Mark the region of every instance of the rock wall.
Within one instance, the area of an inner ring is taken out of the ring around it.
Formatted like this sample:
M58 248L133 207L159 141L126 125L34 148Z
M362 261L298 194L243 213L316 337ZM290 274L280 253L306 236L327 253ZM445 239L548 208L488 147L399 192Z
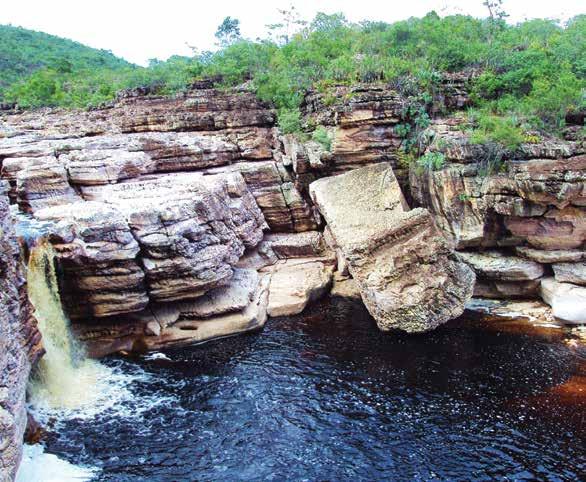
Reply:
M20 212L43 224L56 251L61 275L61 298L80 336L89 343L91 352L98 355L119 350L146 349L174 343L187 343L261 327L267 315L269 272L255 278L250 287L241 286L250 278L240 276L237 265L246 252L258 252L265 231L291 233L315 232L319 219L310 202L296 186L294 173L280 162L282 147L275 125L275 113L246 89L218 90L206 81L184 94L168 98L129 92L107 107L88 111L38 111L3 115L0 139L1 176L10 184L9 196ZM194 312L189 304L210 296L221 299L220 291L231 300L231 293L247 292L247 304L222 302L211 313Z
M492 144L474 144L467 133L468 126L459 118L435 120L427 134L431 141L426 152L441 152L445 157L445 165L437 171L412 168L410 174L411 193L414 200L431 211L444 234L462 253L462 257L477 273L476 295L493 298L534 298L540 296L552 306L555 315L569 322L586 322L586 280L584 276L586 252L586 146L583 139L577 140L571 135L567 140L539 137L522 145L513 152L497 149ZM570 302L581 307L570 311L564 307ZM571 126L567 132L576 133Z
M456 111L470 104L466 86L474 72L447 75L439 82L431 102L423 105L433 122L423 136L427 150L443 152L447 167L436 172L410 168L399 146L405 141L396 126L414 123L413 107L423 107L412 86L375 83L336 87L328 92L308 92L302 107L305 124L325 128L331 145L279 135L273 111L244 87L230 90L214 89L212 82L202 82L186 93L169 99L139 92L128 92L110 105L86 112L48 110L3 115L0 131L0 175L10 183L9 198L24 213L49 226L62 275L62 298L80 336L99 354L207 339L218 325L218 334L263 326L265 315L294 313L328 290L334 277L339 288L348 277L348 269L358 277L359 269L350 257L317 246L336 235L323 221L317 206L328 222L327 208L312 203L308 187L316 180L382 164L391 169L411 207L424 207L431 215L418 216L419 225L429 236L397 242L404 247L427 239L432 250L423 262L400 248L393 256L417 272L423 265L449 275L469 284L472 278L452 254L452 248L471 251L461 256L477 274L476 293L485 296L535 296L542 291L542 277L555 277L554 282L579 286L583 277L584 150L574 130L572 139L528 144L506 161L510 171L480 175L492 167L486 148L468 141ZM230 310L224 300L207 316L188 305L207 297L222 300L247 292L248 305L236 302ZM461 283L444 311L430 318L443 321L456 315L469 292ZM259 272L251 287L245 284L241 269ZM383 293L394 281L387 275L379 277ZM434 288L438 301L445 295L439 285ZM565 291L564 296L576 297L576 290ZM426 287L429 282L407 277ZM362 297L369 291L362 282ZM287 280L295 279L296 291Z
M26 294L26 286L21 267L20 255L6 193L7 184L0 180L0 482L13 480L21 458L21 448L27 420L25 401L25 389L31 366L42 354L41 339Z

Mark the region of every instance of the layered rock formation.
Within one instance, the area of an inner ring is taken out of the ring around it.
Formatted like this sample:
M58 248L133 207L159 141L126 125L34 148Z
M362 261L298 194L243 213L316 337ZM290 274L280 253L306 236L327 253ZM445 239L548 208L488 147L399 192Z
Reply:
M171 344L193 342L261 327L266 319L271 272L262 273L250 288L237 267L245 252L258 255L264 231L291 233L316 230L320 218L295 184L295 173L281 164L281 149L273 111L245 88L224 92L205 82L175 99L130 93L107 107L89 111L51 111L5 115L0 146L1 176L10 183L10 199L21 211L46 224L60 270L62 300L81 338L87 341L91 353L100 355L118 350L149 349ZM313 273L303 262L289 273L305 283L305 304L327 290L334 266L316 260ZM184 305L217 295L218 290L225 292L224 301L206 315ZM284 313L282 305L289 303L275 295L272 304L274 313ZM246 291L246 303L237 302L230 293ZM273 254L267 265L279 261Z
M381 330L397 328L410 332L428 331L461 314L465 304L472 295L474 275L468 267L457 259L436 227L429 212L420 208L409 210L390 165L384 163L362 168L342 175L316 181L310 185L311 196L326 220L336 249L340 250L354 279L358 285L364 302Z
M569 310L561 308L561 299L577 301L579 297L561 295L562 291L551 288L561 283L570 283L569 292L579 292L583 283L583 261L586 256L586 150L583 140L564 140L549 138L536 138L513 151L503 150L492 144L476 144L471 141L464 120L460 118L435 120L427 135L431 140L426 152L439 152L446 158L444 167L436 171L412 167L410 174L411 193L415 201L431 211L443 233L458 249L467 251L461 256L477 271L476 295L494 298L534 298L542 294L544 300L550 304L554 292L560 293L554 308L556 315L570 323L586 316L586 304ZM553 275L556 284L546 280Z
M281 136L275 126L275 113L245 88L219 90L207 81L172 99L131 91L109 106L89 111L42 111L4 115L0 141L1 176L10 183L9 197L20 211L48 224L62 275L62 297L80 335L96 354L195 341L262 326L267 315L294 314L335 285L335 293L356 296L355 282L382 328L401 326L410 331L426 330L458 314L468 293L472 275L451 253L451 244L464 251L463 257L477 274L476 294L495 297L538 296L543 276L556 276L558 282L581 285L583 261L584 149L578 140L524 145L517 157L505 154L509 173L489 172L492 165L485 149L469 142L458 117L434 120L423 137L430 141L427 151L444 153L447 167L439 171L410 170L399 146L406 141L397 126L414 124L414 108L426 107L432 117L468 105L467 82L474 72L443 77L431 105L425 105L409 88L378 83L336 87L328 93L309 92L302 106L304 123L325 129L330 144ZM313 206L308 187L315 180L366 167L356 182L381 206L395 195L393 209L377 208L353 196L354 186L336 200L344 223L352 223L352 208L343 199L346 194L365 214L359 217L366 230L348 229L357 242L352 245L330 222L341 217L330 201ZM184 305L217 296L225 300L208 316ZM395 179L415 204L429 209L408 211ZM253 270L260 274L253 290L239 270ZM393 193L384 194L366 180L376 178ZM236 299L234 293L248 293L246 306ZM329 223L322 236L323 223L317 207ZM374 263L378 256L392 264ZM324 247L324 237L335 250Z
M13 481L21 456L21 447L27 421L25 401L25 389L31 366L42 354L40 334L36 328L36 322L32 314L32 308L27 298L25 280L23 276L18 245L9 208L5 182L0 181L0 481Z

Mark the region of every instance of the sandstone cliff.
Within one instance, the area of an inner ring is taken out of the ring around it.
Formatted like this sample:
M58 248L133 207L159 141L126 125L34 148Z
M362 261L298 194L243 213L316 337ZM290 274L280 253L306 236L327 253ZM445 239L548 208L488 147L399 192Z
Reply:
M36 322L32 315L32 308L26 296L26 287L21 264L20 255L9 207L5 182L0 181L0 481L11 481L15 475L21 456L21 447L27 420L25 401L25 390L31 366L42 353L40 334L36 328Z

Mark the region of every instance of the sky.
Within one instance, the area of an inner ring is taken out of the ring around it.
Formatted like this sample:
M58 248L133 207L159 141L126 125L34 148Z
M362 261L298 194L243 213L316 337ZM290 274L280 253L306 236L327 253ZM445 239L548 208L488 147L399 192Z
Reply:
M332 13L341 12L351 21L372 20L391 22L415 16L422 16L433 9L440 15L459 13L482 17L487 15L481 0L279 0L266 1L246 0L155 0L2 0L0 8L0 24L10 24L41 31L78 41L92 47L110 50L115 54L137 64L146 65L151 58L166 59L173 54L190 55L192 46L201 51L215 49L215 30L226 16L238 18L241 24L241 31L244 37L253 39L266 36L266 25L280 21L277 9L287 9L293 4L304 19L310 20L318 12ZM586 11L584 0L503 0L503 7L510 16L508 21L514 23L529 18L552 18L564 20Z

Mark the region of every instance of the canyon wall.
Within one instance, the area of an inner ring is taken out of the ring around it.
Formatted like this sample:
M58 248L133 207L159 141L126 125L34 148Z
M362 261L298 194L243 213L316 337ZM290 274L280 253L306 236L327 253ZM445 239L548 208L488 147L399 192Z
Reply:
M441 153L445 159L445 165L439 170L422 170L412 165L410 175L411 196L418 204L426 206L433 214L439 227L477 274L475 296L500 299L519 298L541 298L552 306L554 315L570 323L586 323L586 146L579 126L568 126L564 139L535 135L513 152L488 144L475 144L470 137L470 126L463 118L434 119L427 134L429 142L426 152Z
M21 263L20 254L6 193L7 185L4 181L0 181L0 481L11 481L15 475L21 456L21 445L27 421L27 415L25 403L25 390L31 367L42 354L41 340L26 293L26 286Z
M468 264L477 276L476 295L542 297L558 307L581 295L584 255L584 148L576 129L569 129L565 140L533 138L514 153L499 154L499 170L492 171L491 147L470 143L459 111L469 105L468 83L474 72L445 75L429 103L407 87L375 83L336 87L328 92L308 92L302 105L303 124L326 131L327 143L280 134L272 107L258 100L246 86L225 91L206 81L170 99L131 90L110 105L88 111L47 110L3 114L0 143L1 176L9 183L9 197L20 213L45 226L58 256L63 301L77 333L95 355L124 350L150 349L174 343L186 343L262 327L268 315L293 314L330 289L356 296L356 289L339 288L360 271L353 253L337 243L325 205L313 205L309 187L320 179L358 170L360 179L368 179L369 168L383 163L397 181L403 204L388 220L384 207L380 214L390 225L404 218L426 220L393 233L383 229L390 241L401 231L407 251L398 250L393 258L398 266L427 267L438 275L412 281L446 301L442 308L419 313L418 329L428 329L459 314L470 294L474 276L462 263ZM388 292L390 299L367 303L380 326L407 329L411 325L384 321L404 319L393 311L414 301L412 283L400 283L386 292L394 274L377 271L374 251L359 263L368 268L356 277L364 300L371 293ZM422 110L432 121L421 135L421 152L441 152L445 161L439 170L421 168L404 154L406 125L413 129ZM358 218L369 219L383 190L361 204ZM445 279L459 288L450 295L432 280ZM547 294L561 285L565 292L561 305ZM367 289L368 279L381 281L374 291ZM416 254L430 251L425 260Z
M276 294L269 309L268 285L273 271L286 272L267 242L265 233L290 233L277 242L282 252L303 242L294 234L312 231L317 239L319 216L296 186L293 174L280 162L282 149L272 110L245 88L222 91L203 81L185 94L171 98L124 93L113 105L90 111L37 111L3 116L0 144L1 177L8 181L10 201L17 206L23 223L35 226L49 238L58 256L62 301L77 333L89 346L91 354L100 355L114 351L150 349L168 344L193 342L262 327L269 311L285 313L294 308L279 309ZM307 290L298 296L302 303L315 295L321 282L317 273L327 273L324 287L331 283L332 259L308 243L302 257L294 253L288 257L308 259L316 270L298 268ZM279 275L274 277L273 291L277 292Z

